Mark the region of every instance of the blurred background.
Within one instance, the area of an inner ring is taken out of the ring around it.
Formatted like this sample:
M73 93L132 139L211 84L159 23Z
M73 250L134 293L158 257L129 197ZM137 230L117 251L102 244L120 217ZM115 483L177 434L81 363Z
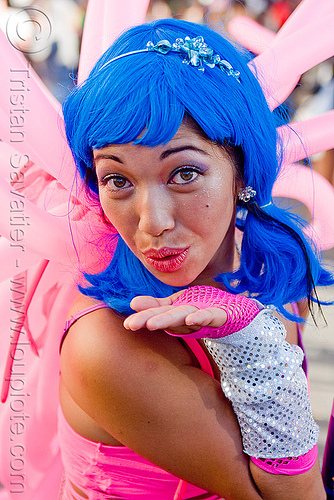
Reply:
M24 52L28 60L55 97L62 102L76 82L81 39L87 0L14 0L8 1L0 0L0 27L17 47ZM276 33L300 2L295 0L151 0L147 15L148 21L160 18L174 17L205 24L218 31L223 31L234 16L239 15L250 17ZM304 332L304 339L309 361L309 372L313 413L321 428L320 451L322 456L334 392L334 306L326 306L324 312L328 325L316 328L309 319ZM287 103L291 120L303 120L334 108L334 98L333 57L305 73ZM315 155L311 158L312 168L322 174L334 186L334 150ZM41 51L34 51L34 43L39 30L38 22L34 23L34 9L44 12L50 23L50 39L46 47ZM11 32L10 20L15 15L23 16L22 31ZM334 265L334 249L324 252L324 257L330 265ZM324 290L321 297L325 299L334 298L333 290ZM303 207L298 206L297 210L303 212Z

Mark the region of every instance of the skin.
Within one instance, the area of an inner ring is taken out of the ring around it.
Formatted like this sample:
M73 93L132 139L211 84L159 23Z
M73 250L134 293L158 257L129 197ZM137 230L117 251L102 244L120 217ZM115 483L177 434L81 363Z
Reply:
M102 309L83 317L72 326L62 348L60 395L63 412L70 425L85 438L111 445L125 445L157 465L183 479L229 500L321 500L325 498L318 465L306 474L289 477L271 475L250 464L243 452L239 427L231 406L222 393L217 368L209 355L216 377L210 377L201 370L192 355L177 338L168 336L162 329L185 333L203 325L220 326L227 320L222 310L214 308L198 311L192 306L172 307L174 296L163 299L136 296L131 305L138 312L124 320L109 309ZM96 173L99 183L100 202L106 216L119 232L126 243L151 273L164 282L176 286L202 284L217 286L212 277L218 272L231 269L238 264L234 244L235 199L239 187L234 164L226 151L201 137L191 127L183 125L168 144L151 148L132 144L112 145L94 152ZM186 258L178 269L172 272L162 272L150 264L143 253L149 248L165 248L188 248ZM93 299L79 296L71 308L70 316L94 303ZM287 327L289 340L296 342L296 327L290 323Z

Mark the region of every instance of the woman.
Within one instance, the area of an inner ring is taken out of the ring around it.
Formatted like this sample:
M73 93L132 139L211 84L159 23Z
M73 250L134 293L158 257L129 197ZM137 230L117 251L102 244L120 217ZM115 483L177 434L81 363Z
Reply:
M202 342L182 340L164 332L182 335L205 326L220 328L226 321L226 311L204 306L204 310L172 306L184 289L198 285L256 296L262 304L274 304L285 317L288 341L297 344L297 327L289 320L299 320L287 304L311 297L315 285L332 284L332 277L322 268L292 217L275 206L271 200L272 187L278 173L276 121L267 106L261 89L242 56L224 38L202 26L175 20L164 20L134 28L123 34L102 57L84 83L72 92L64 106L67 138L79 171L94 202L100 203L103 215L113 234L119 232L117 247L108 269L96 275L86 275L87 283L80 287L82 293L72 306L61 345L60 438L65 469L64 498L173 498L180 478L188 482L183 498L268 499L325 498L317 463L300 475L269 474L249 461L243 450L239 427L232 407L221 391L219 369ZM243 208L243 235L240 256L235 241L236 206Z

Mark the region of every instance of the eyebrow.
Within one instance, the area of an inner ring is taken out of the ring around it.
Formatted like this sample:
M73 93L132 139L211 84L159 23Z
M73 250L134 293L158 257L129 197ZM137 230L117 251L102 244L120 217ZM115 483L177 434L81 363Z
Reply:
M207 152L201 149L191 145L185 145L180 147L172 148L168 149L162 152L160 156L160 160L164 160L165 159L172 154L173 154L187 150L194 151L198 152L206 156L210 156ZM123 164L123 161L117 156L110 154L97 154L94 158L94 162L100 159L110 159L119 163Z
M96 161L100 159L109 159L120 163L123 164L123 161L118 157L114 155L108 154L97 154L93 159L93 161L94 165Z
M166 150L161 153L160 158L162 160L166 158L172 154L184 151L185 150L189 150L198 152L205 155L205 156L209 156L209 154L205 151L201 149L191 145L185 145L175 148L171 148Z

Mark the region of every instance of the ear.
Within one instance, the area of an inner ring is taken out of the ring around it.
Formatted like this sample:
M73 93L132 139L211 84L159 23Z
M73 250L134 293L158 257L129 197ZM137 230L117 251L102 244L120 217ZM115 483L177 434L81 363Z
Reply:
M234 193L234 197L236 206L240 205L239 192L245 187L244 184L244 180L237 176L235 178Z

